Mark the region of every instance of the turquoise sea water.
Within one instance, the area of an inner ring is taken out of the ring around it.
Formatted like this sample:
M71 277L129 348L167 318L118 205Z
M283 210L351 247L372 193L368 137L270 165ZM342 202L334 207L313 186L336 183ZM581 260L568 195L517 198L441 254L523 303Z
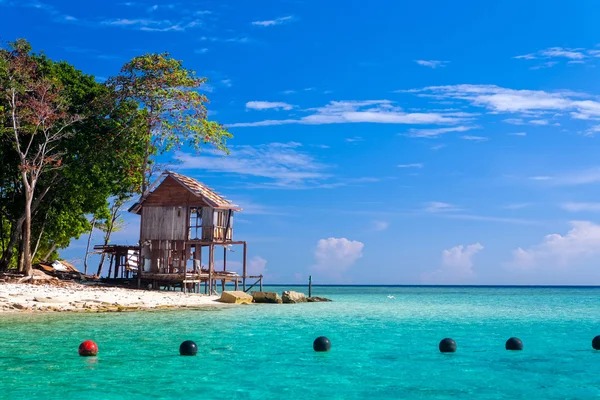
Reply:
M335 302L291 305L250 305L202 311L143 312L139 313L0 315L0 399L274 399L279 398L302 399L588 399L600 397L600 353L591 349L591 339L600 333L600 288L337 287L315 287L312 294L331 297ZM86 338L98 342L100 353L96 358L78 357L78 344ZM314 353L311 342L320 334L330 338L333 347L330 353ZM200 350L196 357L178 356L179 343L188 339L196 341ZM444 337L453 337L459 346L456 354L440 354L437 343ZM525 347L522 352L507 352L503 344L511 336L522 338ZM266 288L280 292L285 288Z

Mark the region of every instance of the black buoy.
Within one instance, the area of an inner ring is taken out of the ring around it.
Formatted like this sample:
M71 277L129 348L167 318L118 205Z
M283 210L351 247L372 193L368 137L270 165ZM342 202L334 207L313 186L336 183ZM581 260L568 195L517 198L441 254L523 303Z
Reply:
M507 341L505 345L506 350L516 350L518 351L523 350L523 345L522 341L518 338L514 337L510 337Z
M327 337L321 336L317 338L316 338L313 343L313 347L314 351L321 352L326 352L330 351L331 347L331 343L329 339Z
M180 355L185 356L194 356L197 354L198 350L196 343L190 340L189 340L182 342L179 349L180 351Z
M595 337L594 337L592 341L592 347L596 350L600 350L600 335Z
M456 352L457 347L456 343L453 339L449 338L444 338L439 344L439 348L440 352L445 353L449 352L451 353Z

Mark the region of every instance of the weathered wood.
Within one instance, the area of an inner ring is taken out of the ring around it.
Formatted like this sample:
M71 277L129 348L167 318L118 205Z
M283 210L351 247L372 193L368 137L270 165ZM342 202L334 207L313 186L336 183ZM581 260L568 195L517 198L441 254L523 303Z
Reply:
M161 184L152 192L146 197L143 204L143 208L150 206L176 206L188 203L190 206L203 207L207 207L211 206L185 188L173 178L171 176L167 176Z
M243 281L243 291L246 291L246 286L247 266L247 245L244 241L243 246L243 273L242 277Z

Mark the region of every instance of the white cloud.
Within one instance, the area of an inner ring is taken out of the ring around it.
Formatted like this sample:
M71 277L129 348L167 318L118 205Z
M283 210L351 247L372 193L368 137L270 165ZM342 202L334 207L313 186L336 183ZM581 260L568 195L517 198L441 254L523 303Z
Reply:
M459 245L442 252L442 267L432 272L424 273L421 278L428 283L464 283L471 280L475 277L475 273L473 269L473 257L484 248L481 244L477 243L466 246Z
M558 185L562 185L566 186L573 185L579 185L590 184L600 182L600 167L595 167L593 168L571 172L559 175L553 178L552 183Z
M284 16L286 17L282 17L271 20L257 21L252 22L252 25L265 27L279 25L289 22L293 20L293 16Z
M340 278L357 260L363 256L364 243L357 241L351 241L345 238L335 238L331 237L327 239L322 239L318 241L315 253L316 264L312 266L312 270L331 278Z
M600 212L600 202L568 202L561 205L564 210L571 212Z
M507 266L512 269L529 270L540 268L547 270L555 267L559 267L563 268L576 262L600 253L600 225L587 221L570 221L571 228L566 235L554 234L547 235L541 243L533 246L528 249L519 248L513 251L513 260Z
M573 61L581 62L588 57L588 54L593 54L594 50L591 51L591 53L582 48L571 48L552 47L532 53L520 55L513 58L520 59L530 60L543 59L565 59ZM548 62L553 64L549 66L557 64L557 62Z
M267 270L266 266L267 262L268 261L259 256L254 257L248 261L247 269L248 275L255 275L253 276L261 275L265 275Z
M550 176L533 176L528 178L531 180L542 181L552 180L551 179L553 178Z
M345 138L345 142L350 143L355 143L364 141L364 138L357 136L355 136L351 138Z
M427 212L432 213L447 212L451 212L461 210L454 205L448 203L433 201L434 202L429 202L425 204L424 210Z
M508 133L508 135L518 136L522 136L521 137L528 135L527 134L526 132L514 132L512 133Z
M182 32L190 28L196 28L201 26L202 22L196 19L182 18L181 20L174 22L170 20L139 19L124 19L118 18L116 19L105 20L100 23L103 25L134 29L145 31L163 32L172 31L178 31Z
M232 87L232 80L230 79L224 79L220 81L221 84L226 87Z
M408 133L403 135L410 137L417 138L432 138L451 132L463 132L478 128L478 126L465 126L461 125L459 126L444 128L420 129L411 128Z
M519 90L504 88L494 85L482 85L460 84L459 85L435 86L409 90L402 90L397 92L416 93L420 96L444 99L463 100L474 106L486 108L489 113L515 113L539 115L545 113L568 112L571 117L577 119L600 119L600 102L592 100L593 97L580 93L566 92L549 92L538 90ZM547 125L549 121L537 119L527 123L542 125ZM526 123L520 118L513 118L504 121L511 123ZM590 99L581 99L585 96Z
M272 109L276 109L291 110L294 106L287 103L281 102L256 101L250 101L245 104L247 109L263 110Z
M550 68L559 63L554 61L548 61L550 62L545 62L541 64L534 66L530 67L531 70L536 70L546 68Z
M395 124L452 124L462 122L465 118L465 113L441 113L437 112L429 113L405 113L390 100L366 100L364 101L333 101L322 107L308 109L312 114L296 119L269 120L254 122L234 123L227 126L232 127L250 127L295 124L315 125L345 123L372 123Z
M390 225L390 223L386 221L379 221L375 220L377 221L372 221L373 225L373 229L377 231L382 231L387 229Z
M422 163L413 163L411 164L400 164L396 166L399 168L423 168L424 164Z
M175 156L181 163L178 167L182 169L199 169L205 171L261 178L264 185L269 185L288 188L310 184L315 186L331 176L323 172L329 167L316 161L313 156L301 151L302 144L292 142L287 143L273 143L255 146L244 145L231 147L231 154L227 156L214 152L209 152L199 155L194 155L186 153L179 153Z
M585 131L582 133L586 136L595 136L596 134L600 132L600 125L595 125L589 128Z
M481 142L489 140L487 137L477 136L467 135L463 135L459 137L464 140L474 141Z
M466 214L444 214L445 217L453 219L468 220L474 221L489 222L494 222L514 224L523 225L534 225L538 222L530 220L517 218L498 217Z
M193 52L196 54L203 54L207 53L209 49L207 48L199 48L201 49L197 49Z
M434 69L440 67L444 67L449 63L448 61L432 60L415 60L416 63L422 66L428 67Z

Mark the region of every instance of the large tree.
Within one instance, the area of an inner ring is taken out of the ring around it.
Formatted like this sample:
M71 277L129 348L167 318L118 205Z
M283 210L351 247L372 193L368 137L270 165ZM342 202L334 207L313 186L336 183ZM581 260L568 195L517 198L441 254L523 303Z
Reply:
M208 99L201 92L202 86L208 79L197 77L194 71L184 67L182 61L174 59L167 53L151 53L134 58L123 66L119 75L108 80L108 85L115 90L120 101L132 101L138 104L143 112L142 129L145 133L144 142L144 157L141 164L142 178L140 193L146 193L153 170L151 167L153 155L161 154L173 148L188 145L197 150L207 143L227 153L226 139L232 136L222 125L208 119L206 106Z
M42 257L68 245L71 238L77 237L91 228L85 214L108 214L108 198L134 192L142 184L139 168L144 152L143 141L131 121L140 120L141 112L134 102L118 101L109 88L65 62L56 63L41 55L32 54L26 41L17 41L8 49L0 49L0 126L0 152L4 159L0 179L0 235L2 239L0 269L5 269L19 260L19 269L30 274L32 260L36 252Z

